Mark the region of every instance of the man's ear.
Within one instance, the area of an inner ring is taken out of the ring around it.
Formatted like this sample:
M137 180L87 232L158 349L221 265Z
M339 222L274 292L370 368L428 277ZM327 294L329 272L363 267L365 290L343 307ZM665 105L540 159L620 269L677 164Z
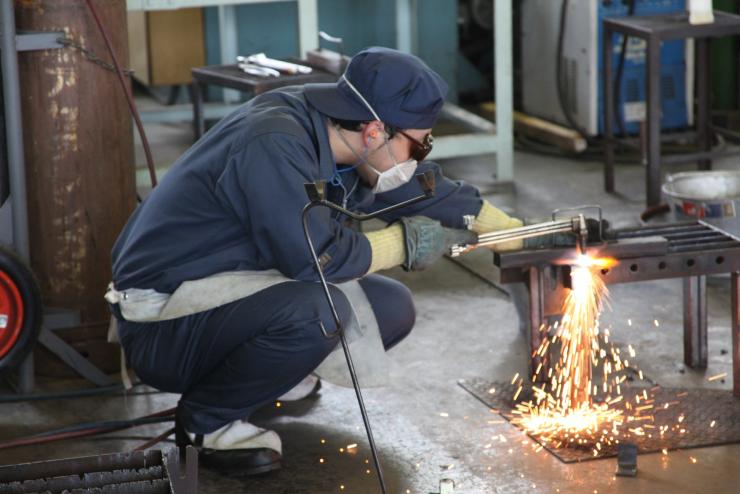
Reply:
M379 121L372 121L367 124L363 130L363 140L365 145L369 144L371 140L374 140L381 136L384 129L383 124Z

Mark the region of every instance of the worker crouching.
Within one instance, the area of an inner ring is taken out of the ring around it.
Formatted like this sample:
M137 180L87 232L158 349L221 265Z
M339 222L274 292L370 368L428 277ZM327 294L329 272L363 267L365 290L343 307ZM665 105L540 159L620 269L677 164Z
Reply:
M323 336L337 330L302 231L301 212L307 201L304 183L327 181L327 199L351 210L370 213L424 193L413 175L432 170L436 180L435 197L382 216L389 226L366 234L353 228L342 214L318 207L308 214L308 226L341 321L356 346L388 350L406 337L415 323L412 295L404 285L376 272L397 266L413 271L427 268L454 244L475 242L475 234L522 225L483 200L474 187L444 178L438 165L424 160L434 146L431 131L444 102L448 85L417 57L386 48L370 48L355 55L338 83L283 88L257 96L218 123L174 164L170 171L132 215L113 248L113 282L106 296L119 325L119 337L128 360L142 381L162 391L182 394L177 409L177 442L199 446L202 463L229 472L256 474L279 468L282 453L279 435L249 423L250 413L277 399L300 399L317 391L320 382L313 372L334 351L338 340ZM465 225L465 216L476 218L472 225ZM371 321L357 316L365 310Z

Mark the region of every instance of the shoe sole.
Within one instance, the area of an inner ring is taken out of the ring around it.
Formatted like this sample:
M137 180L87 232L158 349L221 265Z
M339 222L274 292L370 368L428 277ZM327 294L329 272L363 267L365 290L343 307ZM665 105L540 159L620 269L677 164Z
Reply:
M206 468L231 477L243 477L263 475L281 468L281 456L276 452L266 448L245 451L244 450L220 451L208 449L202 449L199 455L202 465Z
M199 465L227 476L234 477L244 477L262 475L280 469L282 465L282 458L280 454L273 450L266 448L261 448L249 450L216 450L195 446L190 440L180 423L176 419L175 433L176 445L181 448L191 445L195 447L198 453Z

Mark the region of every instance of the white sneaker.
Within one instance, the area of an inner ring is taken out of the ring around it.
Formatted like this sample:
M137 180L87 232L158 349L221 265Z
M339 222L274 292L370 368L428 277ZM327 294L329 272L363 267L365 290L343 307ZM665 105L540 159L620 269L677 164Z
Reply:
M202 438L202 447L215 450L256 449L266 448L274 451L281 455L282 451L281 439L275 431L260 428L248 422L239 420L230 423L223 427L211 433L204 434ZM192 443L196 441L196 434L188 432L187 434Z
M321 381L317 375L310 374L293 388L278 398L278 401L287 401L285 402L298 401L304 399L317 393L321 386Z
M260 428L246 421L235 421L211 433L202 435L187 432L177 419L175 425L176 444L182 448L192 445L198 449L199 463L205 467L211 468L227 475L240 476L261 475L280 468L282 459L282 447L280 438L276 432Z

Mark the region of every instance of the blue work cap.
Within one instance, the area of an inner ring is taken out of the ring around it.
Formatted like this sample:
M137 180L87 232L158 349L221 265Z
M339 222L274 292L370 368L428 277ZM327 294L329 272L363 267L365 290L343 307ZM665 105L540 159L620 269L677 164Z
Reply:
M371 47L360 52L352 58L342 78L337 83L326 83L306 84L304 89L307 100L322 113L338 119L354 121L371 121L376 119L372 112L365 103L362 98L370 105L382 122L403 129L425 129L433 126L443 105L448 87L443 79L416 56L383 47ZM361 96L356 95L353 86Z

